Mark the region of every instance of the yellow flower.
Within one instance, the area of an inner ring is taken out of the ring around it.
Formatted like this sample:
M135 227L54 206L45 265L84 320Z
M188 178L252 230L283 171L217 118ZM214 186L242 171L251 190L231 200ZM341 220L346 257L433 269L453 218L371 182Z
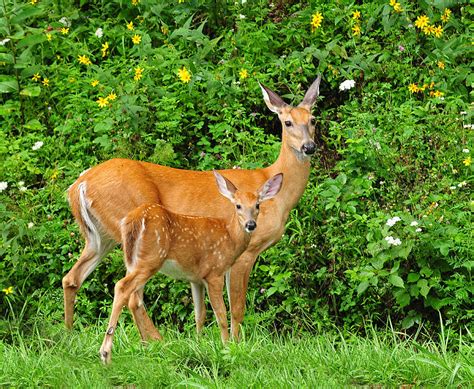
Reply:
M418 86L414 83L410 83L412 84L409 84L408 88L411 93L417 93L419 90Z
M433 89L435 85L435 82L432 81L429 86L429 89Z
M165 35L167 35L169 33L169 29L167 25L162 25L161 28L161 32Z
M239 77L242 79L244 79L248 78L248 72L247 70L242 68L239 73Z
M117 97L117 95L113 92L111 92L107 97L108 100L114 101Z
M352 31L354 36L360 36L361 34L361 30L360 25L357 25L357 24L352 27Z
M10 286L10 287L2 289L2 293L3 291L6 295L14 293L13 292L13 286Z
M37 82L38 81L42 78L41 77L39 73L35 73L32 77L32 80Z
M43 85L45 86L49 86L49 80L48 78L44 78L42 82Z
M67 35L69 32L69 28L63 27L62 26L61 30L60 30L63 35Z
M436 97L438 98L443 96L444 94L444 93L438 90L434 91L430 91L430 96L432 97Z
M95 87L99 84L99 80L98 80L94 79L96 80L91 81L91 85L94 87Z
M106 43L102 44L101 53L102 51L102 57L105 57L107 55L107 51L109 47L109 46L108 42L104 42Z
M143 69L139 67L136 67L135 70L134 80L137 81L141 79L142 77Z
M433 31L432 29L434 36L435 34L435 37L439 38L441 37L443 33L443 29L441 25L437 26L433 26Z
M435 28L433 25L427 25L427 26L422 29L422 30L425 35L429 35L434 34Z
M313 32L320 27L322 22L324 18L320 12L319 11L312 15L311 25L311 29Z
M127 29L131 31L135 29L134 28L133 21L129 21L131 22L127 23Z
M98 101L97 99L96 101L100 108L106 107L109 103L107 98L99 97Z
M135 44L139 44L141 41L141 36L137 34L135 34L132 38L132 42Z
M182 83L189 83L191 79L191 75L184 65L182 68L178 70L178 75Z
M438 61L437 64L438 68L444 70L445 68L445 63L442 61Z
M361 18L361 14L360 11L356 10L358 11L353 11L352 16L353 19L357 20Z
M445 9L443 15L442 14L441 19L445 24L450 18L451 14L451 10L449 9Z
M85 55L79 55L78 58L79 63L87 66L92 64L91 60Z
M429 25L429 18L425 15L421 15L423 16L418 16L418 17L415 22L415 26L421 29Z
M396 3L396 0L390 0L389 5L390 3L390 6L394 7Z
M52 34L46 34L47 40L50 41L54 38L53 37Z
M402 8L400 3L395 3L395 5L393 7L395 12L400 13L403 11L403 8Z
M39 1L37 0L30 0L30 3L33 5L37 5L35 4Z
M468 156L467 158L463 160L463 164L466 166L470 166L472 162L472 160L471 156Z
M137 6L140 1L141 0L132 0L131 3L132 1L132 5Z

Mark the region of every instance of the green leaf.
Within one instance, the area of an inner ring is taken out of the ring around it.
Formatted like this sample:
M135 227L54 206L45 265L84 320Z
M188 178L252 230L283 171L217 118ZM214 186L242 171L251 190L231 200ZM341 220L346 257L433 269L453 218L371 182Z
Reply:
M425 279L421 279L417 282L417 286L420 288L420 294L424 297L426 298L431 288L428 284L428 281Z
M388 280L392 285L397 287L404 288L404 282L402 278L395 274L391 274L388 279Z
M38 86L29 86L31 87L27 87L20 91L20 94L24 96L32 97L36 97L40 95L41 91L41 88Z
M363 293L368 287L369 286L369 282L367 281L363 281L358 285L357 290L357 292L359 295Z
M45 11L42 8L38 7L34 7L28 6L30 7L24 7L18 14L11 18L11 24L22 24L23 21L30 17L36 16L41 14Z
M416 273L409 273L407 277L407 282L413 283L414 282L418 281L420 277L420 274Z
M410 303L411 298L409 294L404 290L402 289L398 289L394 294L395 297L397 302L401 308L405 307L406 306Z
M43 42L47 40L46 34L40 33L42 34L37 34L29 35L24 38L18 43L17 48L21 48L23 47L30 46L30 47Z
M9 93L13 92L18 91L18 85L17 81L14 77L8 76L0 76L0 93Z
M40 130L44 128L44 126L40 123L38 119L33 119L24 125L25 128L32 130Z
M8 53L0 53L0 62L4 62L10 64L12 64L14 62L14 58L12 54Z

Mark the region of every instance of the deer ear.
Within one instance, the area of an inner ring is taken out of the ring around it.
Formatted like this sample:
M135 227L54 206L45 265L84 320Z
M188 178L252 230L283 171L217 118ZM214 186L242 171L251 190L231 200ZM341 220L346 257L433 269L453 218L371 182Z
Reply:
M237 191L237 189L232 182L224 177L216 171L213 171L216 181L217 186L220 193L225 197L232 201L233 201L235 192Z
M260 83L259 84L261 88L264 100L269 109L273 112L277 113L277 114L281 113L282 109L288 105L277 95L277 94L267 87Z
M309 88L305 95L303 101L297 106L307 109L309 112L316 101L319 95L319 87L321 80L321 75L319 75Z
M258 194L259 198L259 201L263 201L268 200L276 196L279 192L281 188L283 179L283 173L279 173L274 176L265 182L259 190Z

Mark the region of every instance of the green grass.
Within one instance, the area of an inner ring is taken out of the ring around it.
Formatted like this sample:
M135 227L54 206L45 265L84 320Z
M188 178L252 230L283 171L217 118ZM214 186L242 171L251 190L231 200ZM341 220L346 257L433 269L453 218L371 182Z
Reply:
M413 384L417 386L471 386L474 382L474 352L471 333L455 343L442 334L438 339L426 340L421 344L417 341L392 332L381 333L370 330L368 336L332 334L281 336L272 335L260 328L247 328L245 339L239 344L231 343L225 347L221 345L215 325L208 327L200 338L191 333L164 332L165 340L144 346L139 341L136 329L131 325L121 326L115 335L112 364L104 367L100 362L98 353L106 323L99 323L89 327L77 328L69 333L60 325L38 325L29 337L13 336L11 343L0 343L2 354L0 387L31 387L35 386L66 387L157 387L164 386L241 388L246 387L329 387L368 385L398 386L404 384Z

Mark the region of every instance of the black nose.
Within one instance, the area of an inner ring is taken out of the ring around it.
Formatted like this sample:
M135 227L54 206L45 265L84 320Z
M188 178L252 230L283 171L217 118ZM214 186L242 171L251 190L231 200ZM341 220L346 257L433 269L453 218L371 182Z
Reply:
M251 220L252 221L248 221L245 225L245 229L250 232L251 231L255 230L257 226L255 221Z
M307 155L311 155L315 153L316 149L316 145L314 142L310 142L305 144L301 147L301 151Z

